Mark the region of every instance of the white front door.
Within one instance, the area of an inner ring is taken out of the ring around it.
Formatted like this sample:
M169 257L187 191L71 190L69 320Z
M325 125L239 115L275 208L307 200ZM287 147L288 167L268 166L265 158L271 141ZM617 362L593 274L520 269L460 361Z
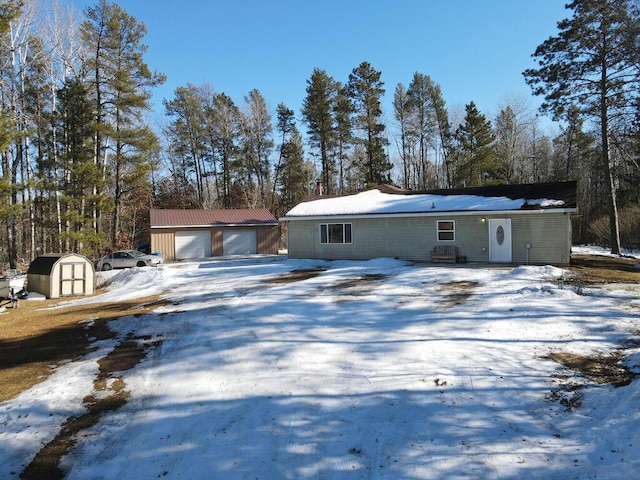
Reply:
M510 263L512 260L512 248L511 225L511 218L505 218L503 219L489 219L489 262L506 263Z

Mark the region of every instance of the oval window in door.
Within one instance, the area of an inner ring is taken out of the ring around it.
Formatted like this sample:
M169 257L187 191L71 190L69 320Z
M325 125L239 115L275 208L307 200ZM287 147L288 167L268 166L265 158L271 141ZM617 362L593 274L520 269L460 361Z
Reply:
M505 234L503 226L500 225L496 230L496 238L498 245L503 245L505 238Z

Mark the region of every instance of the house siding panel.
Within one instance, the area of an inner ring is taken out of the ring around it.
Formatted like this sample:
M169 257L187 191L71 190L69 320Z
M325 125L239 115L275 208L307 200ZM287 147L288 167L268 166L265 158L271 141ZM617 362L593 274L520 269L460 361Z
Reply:
M279 236L279 232L278 228L266 227L260 227L256 229L257 231L257 250L259 254L278 254Z
M551 264L564 265L570 263L571 246L570 242L571 234L570 215L561 213L557 214L545 214L523 218L514 215L512 224L513 246L513 263L527 263L527 250L524 245L528 242L532 245L529 251L528 263L535 264Z
M223 256L223 228L213 228L211 237L212 245L212 256Z
M176 259L175 252L175 230L169 229L155 229L151 234L151 252L161 252L164 261L173 261Z
M401 258L416 261L424 261L428 259L430 254L425 236L427 225L412 218L371 218L373 219L330 220L329 223L352 223L353 242L349 244L320 244L319 224L328 222L312 221L300 221L290 222L288 226L288 233L289 257L294 258L360 259L387 257ZM393 230L393 239L383 233Z
M469 262L489 263L489 240L488 219L493 218L512 218L512 263L537 263L568 264L570 257L570 215L562 213L538 213L510 215L485 215L451 216L446 215L429 217L347 218L328 218L324 220L298 220L288 222L288 253L290 258L359 259L390 257L413 261L431 261L431 250L437 245L447 244L457 246L460 254ZM352 223L353 244L321 244L319 229L320 223ZM437 240L437 220L455 220L455 240L451 242ZM532 244L527 258L526 241Z

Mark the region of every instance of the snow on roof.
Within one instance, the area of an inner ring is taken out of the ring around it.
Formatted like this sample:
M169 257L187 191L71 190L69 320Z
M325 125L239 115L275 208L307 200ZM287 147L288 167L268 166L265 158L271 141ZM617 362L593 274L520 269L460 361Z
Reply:
M501 211L527 209L552 208L560 208L564 206L564 201L551 199L527 199L523 198L513 199L504 196L496 197L473 195L412 194L408 195L388 194L375 189L352 195L329 198L323 198L301 203L287 213L285 219L293 217L326 216L379 214L444 212L461 211Z

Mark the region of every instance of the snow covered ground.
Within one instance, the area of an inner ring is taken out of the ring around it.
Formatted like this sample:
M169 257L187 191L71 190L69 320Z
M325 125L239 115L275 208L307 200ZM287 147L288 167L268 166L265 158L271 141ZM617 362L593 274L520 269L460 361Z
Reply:
M123 374L131 398L125 406L104 416L62 460L69 479L427 479L636 479L640 468L640 379L620 388L594 384L545 357L554 351L586 355L610 352L640 332L640 294L635 285L585 289L581 296L570 286L559 287L557 279L568 272L552 267L487 268L476 266L424 266L388 259L358 262L344 261L288 260L282 256L188 262L111 273L108 293L71 303L122 301L168 291L171 303L149 315L125 317L110 324L123 337L130 334L158 344L141 364ZM0 479L16 478L35 453L55 436L64 419L85 413L81 400L93 391L98 359L115 347L116 340L96 342L97 349L82 359L60 366L49 379L0 406ZM569 381L580 385L581 405L571 410L551 398ZM640 373L639 349L626 349L623 362Z

